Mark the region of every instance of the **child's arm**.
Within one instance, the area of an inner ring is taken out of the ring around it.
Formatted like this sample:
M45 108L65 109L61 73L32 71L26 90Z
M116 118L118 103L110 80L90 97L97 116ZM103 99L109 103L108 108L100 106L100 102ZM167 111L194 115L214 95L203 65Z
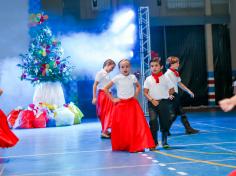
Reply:
M3 91L0 87L0 97L3 93Z
M113 96L109 93L109 89L113 86L114 83L111 81L104 87L105 94L106 93L110 99L114 102L119 102L120 100L120 99L112 97Z
M136 88L134 96L137 100L138 97L139 92L140 94L141 87L138 81L135 83L136 87Z
M145 88L144 89L144 95L148 100L149 101L155 106L158 106L159 105L159 101L153 99L148 93L149 93L149 89Z
M223 111L227 112L233 109L234 107L235 105L236 107L236 95L230 98L227 98L220 101L219 104Z
M193 99L194 97L194 93L189 89L181 82L178 82L178 86L184 91L188 93Z
M93 88L93 95L92 104L96 104L97 100L96 95L97 90L97 86L99 82L98 81L94 81Z

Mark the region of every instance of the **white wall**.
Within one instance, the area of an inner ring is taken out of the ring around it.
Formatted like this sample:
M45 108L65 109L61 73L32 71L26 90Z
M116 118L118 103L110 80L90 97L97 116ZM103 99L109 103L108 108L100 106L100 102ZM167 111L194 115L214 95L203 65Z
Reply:
M24 106L32 102L33 87L29 83L20 81L19 77L21 73L16 65L19 61L18 57L20 53L26 53L28 48L28 43L29 39L28 32L28 0L0 0L0 22L1 20L0 35L0 87L4 90L4 94L0 98L0 108L4 110L7 113L12 109L18 106Z

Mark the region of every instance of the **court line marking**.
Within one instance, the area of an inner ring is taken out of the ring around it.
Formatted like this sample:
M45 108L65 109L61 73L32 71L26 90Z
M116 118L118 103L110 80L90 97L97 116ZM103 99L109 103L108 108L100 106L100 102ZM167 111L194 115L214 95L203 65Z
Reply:
M106 170L118 169L129 168L144 167L151 166L155 166L158 164L154 164L153 163L149 164L141 165L125 166L117 166L107 167L103 167L88 169L76 169L65 172L61 171L53 172L49 172L33 173L17 174L13 174L8 176L29 176L34 175L32 176L40 175L61 174L66 173L64 174L72 173L85 172L89 171Z
M163 164L172 165L185 164L196 164L196 162L188 161L184 161L186 162L175 162L165 163ZM217 161L215 162L226 161L231 161L232 159L232 161L236 160L236 158L227 158L229 159L215 160L207 160L209 161L213 161L211 162Z
M187 173L183 172L177 172L177 174L182 175L189 175Z
M231 150L220 146L214 145L212 146L218 149L220 149L224 151L230 152L236 154L236 151Z
M236 129L234 130L227 130L229 131L223 130L210 130L212 131L206 130L201 130L200 128L200 133L192 134L191 135L192 136L200 135L204 135L213 133L226 132L232 131L236 131ZM187 134L180 134L182 135L174 136L170 136L169 140L170 138L170 140L173 139L185 137L187 137L191 136Z
M80 151L72 152L50 153L39 154L23 155L15 155L2 157L0 158L7 159L14 158L31 157L50 156L48 155L62 155L69 154L86 153L98 152L102 152L113 151L110 149L107 149L103 150L96 150ZM171 147L178 147L195 146L209 145L226 144L235 144L236 142L236 141L233 141L229 142L224 142L208 143L193 144L179 145L174 145ZM144 155L146 155L145 153Z
M229 152L228 153L218 152L207 152L192 150L188 150L180 149L176 149L176 151L181 151L191 153L207 154L212 155L236 155L236 152L231 150L230 149L230 153L229 150L226 149L224 150ZM225 149L222 147L219 147L218 149L223 149L221 150ZM215 146L214 144L213 146ZM217 148L216 146L215 148Z
M1 169L0 174L0 176L3 176L3 173L5 168L4 165Z
M174 158L180 159L183 160L191 161L197 163L202 163L212 165L231 168L236 168L236 166L225 164L218 163L210 161L204 160L202 160L190 158L185 157L172 154L169 154L164 152L158 151L154 151L154 152L167 156Z
M23 155L16 155L1 157L3 159L15 158L30 157L37 157L42 156L57 155L61 155L70 154L85 153L99 152L103 152L112 151L111 149L107 149L103 150L93 150L83 151L67 152L49 153L39 154Z
M162 161L162 163L167 165L171 165L186 164L196 164L196 162L190 161L185 161L181 162L168 162L170 163L166 162L168 163L163 163ZM228 158L228 159L214 160L207 160L210 161L214 162L227 161L232 161L236 160L236 158ZM157 164L159 162L158 160Z
M26 174L28 173L22 174L14 174L10 176L30 176L34 175L32 176L41 175L47 175L61 173L61 174L63 173L80 172L92 171L101 170L117 169L128 168L140 167L155 166L159 164L155 163L153 164L140 165L128 166L119 166L113 167L101 168L85 169L78 170L77 168L77 170L73 170L66 172L59 171L57 172L50 172L34 173L30 173ZM176 162L174 163L162 163L168 165L187 164L192 164L197 162ZM217 160L211 160L214 161L223 161L232 160L236 160L236 157L235 159L231 159Z
M193 144L179 145L173 145L170 147L182 147L191 146L195 146L210 145L225 144L233 144L231 143L235 144L236 142L236 141L232 141L228 142L221 142L207 143L199 143Z
M209 126L219 128L231 130L236 130L235 128L230 128L216 125L209 124L198 122L194 122L194 124L197 124Z

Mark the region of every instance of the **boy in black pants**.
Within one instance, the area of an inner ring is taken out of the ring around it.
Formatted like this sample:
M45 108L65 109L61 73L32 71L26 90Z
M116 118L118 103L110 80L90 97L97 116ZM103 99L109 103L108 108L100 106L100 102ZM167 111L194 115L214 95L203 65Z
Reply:
M186 134L195 134L199 132L199 130L197 130L191 127L187 117L181 105L179 93L178 95L178 87L179 87L184 91L188 93L193 99L194 97L194 96L193 92L184 85L181 81L180 75L179 74L177 70L178 70L179 66L179 58L178 58L174 56L171 56L167 58L167 63L168 63L170 67L169 68L166 72L165 75L167 76L174 86L175 93L173 94L174 98L171 102L171 106L172 114L174 113L175 114L174 118L171 119L171 121L170 128L172 124L176 119L178 115L180 115L182 124L184 125ZM170 136L170 133L169 134Z
M151 132L157 148L158 144L158 136L157 132L159 131L159 127L158 118L159 116L160 127L162 134L162 144L163 148L168 148L169 146L167 142L167 138L170 124L170 118L171 120L170 113L170 107L169 109L170 99L169 101L170 96L169 92L174 92L174 87L165 75L161 71L163 67L161 64L161 62L160 58L156 57L154 57L150 62L150 67L152 74L146 78L145 82L144 83L144 94L145 96L148 100L148 107L150 119L149 122ZM155 151L155 148L150 149Z

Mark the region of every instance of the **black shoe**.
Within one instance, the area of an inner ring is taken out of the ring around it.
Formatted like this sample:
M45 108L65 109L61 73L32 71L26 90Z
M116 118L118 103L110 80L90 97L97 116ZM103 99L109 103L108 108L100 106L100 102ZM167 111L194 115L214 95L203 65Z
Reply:
M158 149L156 149L158 146L158 144L156 144L155 147L149 148L150 151L154 151Z
M103 133L101 134L101 138L106 139L110 139L110 135Z
M186 134L195 134L199 133L199 130L198 130L191 128L186 130Z
M164 144L162 145L164 149L167 149L171 147L166 143L167 144Z

